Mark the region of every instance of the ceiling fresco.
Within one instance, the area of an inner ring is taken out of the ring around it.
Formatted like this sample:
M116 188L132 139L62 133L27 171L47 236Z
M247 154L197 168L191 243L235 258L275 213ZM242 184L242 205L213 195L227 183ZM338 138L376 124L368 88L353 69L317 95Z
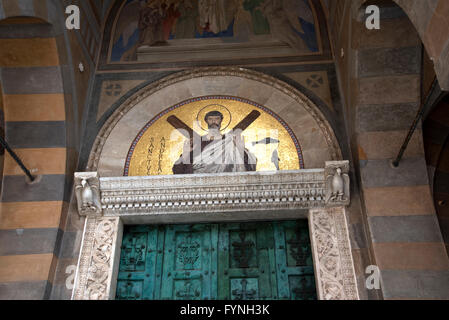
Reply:
M126 0L122 5L116 17L109 47L109 63L142 62L162 62L179 61L187 54L194 60L213 60L235 58L285 57L291 56L319 54L322 50L320 30L314 5L308 0L158 0Z

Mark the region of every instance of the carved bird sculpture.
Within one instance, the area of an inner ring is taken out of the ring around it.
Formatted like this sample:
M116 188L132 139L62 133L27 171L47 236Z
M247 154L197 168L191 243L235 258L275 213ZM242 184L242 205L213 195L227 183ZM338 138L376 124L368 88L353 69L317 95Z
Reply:
M90 186L86 180L87 179L83 179L81 182L82 188L81 196L82 200L82 206L85 208L89 208L93 206L94 202L93 196L93 192Z
M83 212L84 214L91 213L96 213L101 212L100 196L99 187L96 183L94 178L82 178L80 182L75 186L75 191L77 199L78 205L78 209L80 213Z
M328 193L328 202L342 202L347 200L345 195L349 194L349 177L347 174L343 174L341 168L336 168L334 174L327 175L326 182Z
M335 199L337 200L342 200L342 198L344 194L344 182L341 173L341 168L337 168L335 173L332 179L332 190L333 198L337 198ZM332 199L332 200L336 200L334 199Z

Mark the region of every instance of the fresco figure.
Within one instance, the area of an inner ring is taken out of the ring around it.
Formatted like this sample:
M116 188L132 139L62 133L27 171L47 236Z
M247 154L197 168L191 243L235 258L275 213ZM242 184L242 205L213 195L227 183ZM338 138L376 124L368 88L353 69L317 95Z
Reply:
M174 26L173 35L175 39L194 39L199 26L198 1L192 0L182 0L178 6L179 16Z
M259 6L263 4L266 0L243 0L243 5L244 9L250 12L253 26L254 34L261 35L270 34L270 26L267 19L263 13Z
M158 7L156 3L153 3L148 5L148 6L141 10L139 20L138 27L140 32L139 37L139 45L149 45L149 46L157 44L164 42L163 24L162 23L166 17L164 12Z
M207 31L215 33L219 33L219 32L227 29L230 23L226 18L226 0L199 0L199 11L200 23L201 27Z
M140 1L140 6L138 14L137 26L138 34L138 38L135 44L130 49L125 52L120 60L123 61L131 61L137 59L137 48L143 45L150 45L160 44L164 42L163 26L162 23L166 17L159 6L159 2L156 1L148 3L147 1ZM136 6L133 6L127 9L132 13ZM134 24L130 24L127 28L131 28ZM131 2L127 7L133 4Z
M193 98L168 108L149 121L136 137L129 150L124 171L124 176L141 176L204 173L249 172L256 171L297 170L304 168L300 144L297 139L284 121L266 108L240 98L227 96L214 96L210 97Z
M236 4L237 10L235 14L234 25L234 37L239 41L248 41L251 36L255 33L254 31L251 13L244 8L244 4L245 0L235 0Z
M161 6L162 11L164 16L164 19L162 23L163 35L164 42L165 44L167 40L169 40L173 26L174 26L177 20L180 16L180 13L177 7L178 6L173 3L169 5L163 3Z
M122 47L126 48L132 36L138 28L138 18L140 14L140 10L146 7L146 2L141 0L133 0L124 6L121 13L120 17L117 21L116 30L113 42L117 44L121 37L121 43Z
M272 36L277 39L288 44L293 48L300 50L307 49L307 46L303 39L296 33L294 28L301 28L297 31L302 33L302 28L299 23L299 21L296 23L292 23L289 18L285 9L284 4L282 0L268 0L259 7L267 18L268 19Z
M117 21L111 54L111 61L137 61L137 49L142 46L154 46L169 45L171 39L194 39L221 38L223 43L259 41L266 38L256 36L269 35L278 40L301 52L315 52L319 51L314 15L309 0L127 0ZM202 41L203 45L208 41Z

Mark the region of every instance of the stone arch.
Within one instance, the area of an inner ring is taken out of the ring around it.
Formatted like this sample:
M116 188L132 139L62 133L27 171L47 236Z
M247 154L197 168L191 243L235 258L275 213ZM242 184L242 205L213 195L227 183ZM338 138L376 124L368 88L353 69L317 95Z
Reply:
M412 298L447 298L447 287L437 289L440 283L444 283L449 264L442 240L428 179L423 142L422 127L420 122L398 167L392 166L392 160L395 159L421 105L422 59L423 49L419 29L410 19L410 12L404 11L398 4L402 1L369 1L370 4L378 4L390 9L385 11L380 30L367 30L364 25L362 7L356 6L358 32L355 36L354 65L356 72L354 91L354 135L358 159L357 168L360 178L360 192L365 216L361 216L365 220L371 263L379 267L382 280L381 289L378 293L385 299ZM398 285L419 288L413 292L403 292ZM425 263L412 262L405 264L400 261L424 261ZM362 0L361 4L369 3Z
M434 66L440 85L443 90L449 90L449 20L446 18L449 13L449 7L445 0L426 1L391 0L402 9L412 23L422 42L430 58L433 62ZM374 2L369 0L362 0L362 5L368 2Z
M0 0L0 20L7 19L7 18L24 17L35 18L40 19L55 26L61 26L62 24L61 20L57 15L63 15L62 7L60 2L54 0L46 1L27 1L27 5L21 5L18 1Z
M57 1L30 1L33 5L19 6L17 1L0 1L0 46L8 50L2 50L1 84L3 93L2 102L5 115L6 140L34 175L40 176L35 184L27 184L23 173L9 155L5 154L4 173L2 178L3 190L0 205L0 230L6 238L15 236L15 240L1 242L1 260L10 263L15 274L9 278L7 283L1 283L0 298L29 299L49 299L54 285L56 266L58 262L59 246L65 226L64 218L67 212L67 195L71 187L70 160L70 152L68 142L73 136L67 122L72 96L66 91L70 86L69 69L64 66L67 62L67 50L64 40L63 13L61 3ZM17 247L17 236L26 248ZM9 27L13 22L14 28Z
M177 73L147 86L132 96L118 108L103 126L94 143L88 163L87 170L99 172L100 176L119 176L123 174L123 169L130 145L140 131L151 118L166 109L180 102L191 98L210 95L226 95L244 98L259 104L273 111L285 120L296 136L301 144L306 169L322 167L325 161L342 159L341 149L331 126L318 108L303 94L291 86L277 79L262 73L241 68L211 67Z

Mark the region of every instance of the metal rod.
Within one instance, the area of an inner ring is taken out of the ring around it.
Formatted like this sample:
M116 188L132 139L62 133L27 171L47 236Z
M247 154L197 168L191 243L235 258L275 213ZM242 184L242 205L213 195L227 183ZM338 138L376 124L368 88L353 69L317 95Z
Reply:
M2 147L8 151L11 156L17 163L24 172L27 175L31 182L35 181L35 177L31 175L30 171L28 170L20 159L17 155L9 146L0 134L0 143Z
M392 163L394 167L398 167L401 160L415 131L420 120L423 116L426 109L425 107L426 107L435 88L438 81L434 81L428 95L427 94L426 100L420 107L412 125L403 144L402 145L398 155L394 161Z

